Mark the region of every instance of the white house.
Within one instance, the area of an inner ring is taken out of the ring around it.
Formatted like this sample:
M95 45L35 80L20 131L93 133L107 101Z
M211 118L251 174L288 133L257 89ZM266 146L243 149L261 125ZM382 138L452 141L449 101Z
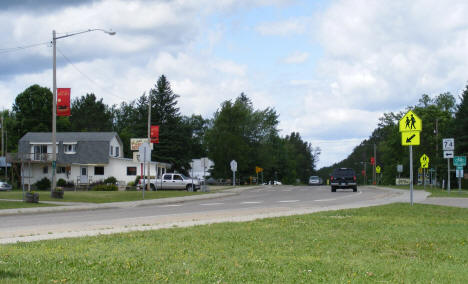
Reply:
M57 180L61 178L67 181L77 184L86 184L103 180L112 176L118 180L127 183L135 180L136 176L141 174L141 164L130 159L123 157L123 144L116 132L62 132L56 134L57 155L56 164ZM22 163L22 176L24 184L33 184L45 177L52 179L52 137L51 133L36 132L28 132L19 141L18 155ZM151 176L159 176L170 168L169 164L165 163L151 162Z

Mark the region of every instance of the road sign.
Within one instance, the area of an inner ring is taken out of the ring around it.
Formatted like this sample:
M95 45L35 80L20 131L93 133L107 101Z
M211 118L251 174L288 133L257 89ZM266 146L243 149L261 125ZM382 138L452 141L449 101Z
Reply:
M409 132L402 132L401 135L401 142L403 146L418 145L420 145L420 132L418 131L411 131Z
M403 171L403 165L399 164L398 166L397 164L397 171L398 173L402 173Z
M415 113L410 110L400 119L399 124L399 131L401 132L414 131L422 131L422 121Z
M140 162L149 162L151 159L151 151L149 143L148 144L147 142L140 145L138 151L139 149L139 156Z
M452 151L444 151L444 158L453 158L454 156L454 152Z
M429 164L429 157L425 154L423 154L420 159L421 167L422 168L428 168Z
M453 159L453 165L459 167L457 166L462 166L460 167L466 166L466 156L455 156Z
M230 163L231 170L234 172L238 171L237 170L237 162L234 160L233 159Z
M376 168L376 173L380 174L381 172L381 168L382 167L378 166Z
M443 150L446 151L453 151L454 149L454 138L446 138L444 139L443 140Z
M463 178L464 175L463 168L459 169L457 167L456 173L456 177L459 178Z

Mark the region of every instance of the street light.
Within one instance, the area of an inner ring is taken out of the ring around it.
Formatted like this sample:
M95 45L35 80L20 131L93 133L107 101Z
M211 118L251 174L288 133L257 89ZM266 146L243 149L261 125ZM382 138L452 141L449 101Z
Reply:
M68 37L89 32L96 31L101 31L107 34L111 35L115 35L117 33L113 31L109 31L102 29L88 29L88 30L67 34L57 37L55 29L52 32L53 58L53 89L52 122L52 182L51 191L54 191L56 186L56 126L56 95L57 91L56 80L56 41L59 39Z

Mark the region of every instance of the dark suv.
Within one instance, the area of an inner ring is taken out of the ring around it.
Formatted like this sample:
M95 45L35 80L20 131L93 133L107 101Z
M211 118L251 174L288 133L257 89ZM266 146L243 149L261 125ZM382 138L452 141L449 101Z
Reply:
M334 169L330 179L331 189L332 192L336 192L337 187L338 188L352 188L354 192L357 192L357 188L356 175L354 170L350 168L337 168L339 169Z

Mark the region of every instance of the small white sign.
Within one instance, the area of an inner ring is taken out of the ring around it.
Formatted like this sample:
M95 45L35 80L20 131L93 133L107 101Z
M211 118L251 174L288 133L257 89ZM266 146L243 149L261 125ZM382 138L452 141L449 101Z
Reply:
M144 161L140 161L140 156L139 152L133 152L133 162L137 163L141 163Z
M234 160L233 159L230 163L231 169L234 173L235 172L237 171L237 162Z
M140 145L138 151L139 149L139 158L140 162L147 162L151 161L151 151L150 146L148 143L144 143Z
M443 140L443 150L446 151L453 151L454 149L454 138L446 138L444 139Z
M444 151L444 158L453 158L454 156L454 151L452 150L450 151Z
M399 164L398 166L397 164L397 172L402 173L403 171L403 165Z
M458 178L462 178L464 177L464 173L463 169L457 169L456 172L456 177Z

